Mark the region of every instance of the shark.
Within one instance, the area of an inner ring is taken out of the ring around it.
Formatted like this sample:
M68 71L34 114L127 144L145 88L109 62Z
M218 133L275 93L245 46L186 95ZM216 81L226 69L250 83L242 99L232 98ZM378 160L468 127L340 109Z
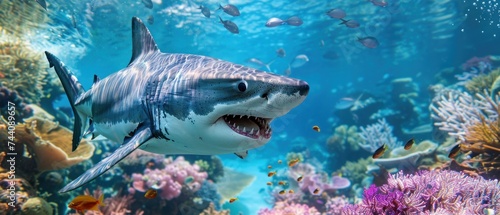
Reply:
M309 85L306 81L269 73L207 56L188 54L166 53L161 52L146 26L138 17L132 17L132 57L127 67L116 72L101 80L94 74L94 82L90 89L86 91L72 72L53 54L45 52L50 68L54 68L63 86L74 113L74 128L72 142L72 150L76 149L83 138L90 135L94 138L101 135L110 140L121 144L112 154L100 161L87 171L63 187L59 192L63 193L79 188L104 173L125 157L137 149L160 154L186 154L211 155L235 153L239 158L245 158L249 150L265 145L272 137L272 128L270 124L273 120L284 115L304 101L309 91Z

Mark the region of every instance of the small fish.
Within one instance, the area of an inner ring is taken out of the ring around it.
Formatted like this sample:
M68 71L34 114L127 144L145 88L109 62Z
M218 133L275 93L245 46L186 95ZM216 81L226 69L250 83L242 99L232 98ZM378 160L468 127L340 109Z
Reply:
M268 186L272 186L272 182L268 182L266 183Z
M157 190L153 189L149 188L151 189L148 189L144 195L144 197L148 199L152 199L156 198L157 194L158 194Z
M232 16L238 16L240 15L240 11L239 10L236 6L229 4L228 4L224 6L220 5L219 6L218 10L221 9L226 13Z
M343 25L343 24L347 26L349 28L358 28L360 25L357 21L353 20L349 20L341 19L342 22L338 25Z
M415 142L414 138L411 138L411 139L407 141L408 142L404 145L404 149L407 150L411 149L411 148Z
M152 25L153 23L154 25L154 19L153 15L150 15L149 17L148 15L147 22Z
M320 191L319 188L316 188L313 192L313 194L317 195L319 192Z
M219 17L220 21L224 26L227 30L234 34L238 34L239 33L239 29L237 25L233 22L229 20L222 20L220 16Z
M286 183L285 181L279 181L278 184L283 186L287 184Z
M302 54L301 54L299 55L298 55L294 58L290 64L291 68L297 68L302 66L309 61L309 59L306 55Z
M267 62L267 64L256 58L251 58L247 60L247 62L255 65L255 67L267 67L265 68L269 71L271 71L270 66L270 65L274 63L276 59L271 60L268 64Z
M320 40L320 46L323 47L325 46L325 44L324 40Z
M266 22L265 26L268 27L275 27L286 24L286 22L279 18L273 17L271 18Z
M2 79L6 77L4 73L0 72L0 78L2 78Z
M282 195L286 193L286 190L283 190L279 191L279 194Z
M99 206L106 206L103 202L103 195L100 196L99 199L95 199L93 196L87 195L81 195L76 197L69 203L68 207L77 211L79 211L83 212L87 210L99 211Z
M291 74L291 67L289 64L287 68L284 72L284 73L286 76L290 76Z
M273 167L270 165L269 164L267 168L270 169Z
M317 132L320 132L320 130L319 126L315 125L311 128Z
M150 161L146 163L146 168L147 168L151 169L155 167L155 165L156 165L154 161Z
M296 182L301 182L303 180L303 176L299 176L296 180L298 181Z
M278 160L278 164L282 164L282 160Z
M46 10L47 10L47 5L45 0L36 0L36 2L40 5Z
M384 7L388 5L388 3L384 0L367 0L370 2L374 5L377 6Z
M295 26L299 26L303 24L303 22L301 18L297 16L291 16L293 17L289 17L285 22L289 25Z
M282 48L278 48L280 49L276 50L276 53L278 57L282 58L286 56L286 53L284 49Z
M270 172L268 173L268 177L271 177L277 174L277 171L273 171L275 172Z
M185 178L184 182L185 184L189 184L193 182L194 181L194 177L193 176L189 176Z
M153 3L152 0L142 0L142 2L145 6L146 7L150 9L154 8L153 7Z
M210 18L211 14L210 10L208 8L201 5L200 5L198 9L201 9L201 13L207 18Z
M452 159L456 157L459 153L460 152L461 144L458 144L452 148L448 156L448 157Z
M368 48L374 48L378 47L379 43L377 39L375 37L367 36L369 37L358 38L358 41L364 46Z
M301 161L299 160L301 159L297 158L295 159L294 159L290 161L289 160L288 166L291 167L292 167Z
M230 198L229 201L229 203L232 203L236 201L237 200L239 199L235 198Z
M293 190L289 190L289 194L294 194L294 191Z
M332 18L341 19L343 19L346 15L345 11L341 9L335 8L330 10L329 11L325 13Z
M372 156L373 160L374 159L381 157L387 149L388 147L387 148L386 144L384 144L376 150Z

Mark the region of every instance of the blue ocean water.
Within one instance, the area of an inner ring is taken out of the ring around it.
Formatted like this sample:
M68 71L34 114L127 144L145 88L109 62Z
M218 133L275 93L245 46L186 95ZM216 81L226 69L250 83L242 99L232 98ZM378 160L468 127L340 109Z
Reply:
M11 4L20 4L36 13L47 13L46 20L26 25L23 29L10 30L0 26L3 34L0 39L6 41L16 37L40 53L49 51L60 58L75 74L85 89L92 87L94 73L102 79L126 67L130 61L132 50L131 17L139 17L147 26L162 52L204 55L259 69L264 71L307 81L311 87L306 100L284 116L273 121L273 138L266 145L250 151L248 157L242 160L232 154L219 156L224 167L256 177L240 194L235 204L222 202L222 209L229 209L231 214L256 214L263 208L272 208L274 202L280 200L275 189L268 188L268 165L277 166L278 159L283 161L284 169L279 170L281 180L289 180L286 170L287 156L291 151L302 155L301 161L309 164L331 177L337 173L353 181L341 168L347 161L354 162L361 158L371 157L373 152L348 150L337 153L329 151L327 143L339 126L343 125L367 128L385 117L400 143L415 137L417 142L432 140L443 144L431 131L417 133L405 132L420 126L434 127L430 107L434 95L431 88L441 81L460 82L455 76L468 71L459 69L472 57L497 56L500 42L500 9L496 1L448 0L439 1L419 0L381 0L340 1L306 0L289 1L279 0L231 0L227 2L184 0L155 0L151 9L143 1L93 0L77 1L47 0L47 11L32 2L2 0L0 5L5 6L2 19L18 15L14 20L22 19L23 13L6 13ZM131 187L131 180L110 176L111 180L106 182L105 195L115 195L120 188L125 192ZM299 26L285 24L275 27L265 27L266 22L273 17L284 19L297 15L304 22ZM340 190L330 197L344 195L351 199L362 198L362 188L367 185L352 181L351 186L359 189ZM356 20L361 26L350 29L339 19L328 16L330 9L342 9L347 13L345 20ZM59 214L75 213L64 206L73 199L53 192L51 201L58 203ZM146 214L165 214L165 211L151 211L143 199L135 199L136 204L130 203L131 215L140 209ZM303 195L310 200L298 201L325 213L325 199L321 200L308 194ZM220 5L233 4L242 14L234 17L218 9ZM239 34L233 34L224 27L217 17L234 22L239 28ZM378 42L378 46L373 48L364 46L359 39L373 36ZM298 55L307 55L308 61L302 66L289 68ZM66 96L60 96L54 103L57 108L70 108ZM266 67L250 62L253 57L266 64L272 62L269 67L271 71L266 71ZM210 18L205 17L199 8L200 4L211 10ZM169 200L154 200L162 206L175 203ZM104 154L113 152L115 145L111 149L96 147ZM492 67L498 66L498 58L489 58ZM275 53L280 48L287 54L282 58ZM335 106L346 97L348 102L342 104L346 109ZM455 72L443 73L444 68L455 68ZM177 202L192 201L194 197L185 197ZM77 190L71 196L83 195L83 190ZM97 189L98 183L87 186L92 190ZM191 212L172 212L168 214L190 214ZM68 177L67 172L61 171L62 177ZM312 130L317 125L321 131ZM377 2L387 3L380 7ZM148 22L151 16L155 22ZM64 181L70 182L75 176ZM198 159L192 157L191 163Z

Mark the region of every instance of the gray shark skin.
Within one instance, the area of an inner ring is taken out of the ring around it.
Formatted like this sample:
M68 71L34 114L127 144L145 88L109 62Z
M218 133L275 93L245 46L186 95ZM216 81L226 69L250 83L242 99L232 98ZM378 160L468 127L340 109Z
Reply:
M224 61L204 56L185 54L172 54L160 52L149 31L140 19L133 17L132 23L133 51L129 66L101 80L95 77L91 90L85 91L78 81L57 57L46 51L47 59L58 75L62 83L74 111L75 121L73 141L73 151L78 145L84 133L92 133L93 137L100 135L122 144L117 150L63 188L59 192L71 191L87 183L102 174L137 148L158 154L192 154L209 155L235 153L242 158L246 156L248 150L264 145L269 141L272 133L270 122L277 117L283 116L306 99L310 86L304 81L272 74Z

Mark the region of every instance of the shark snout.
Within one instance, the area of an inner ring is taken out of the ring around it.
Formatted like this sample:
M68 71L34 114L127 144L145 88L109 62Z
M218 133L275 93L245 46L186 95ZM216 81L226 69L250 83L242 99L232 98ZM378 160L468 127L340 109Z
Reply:
M267 104L274 109L279 109L282 114L279 115L284 114L304 101L309 91L309 86L307 82L300 80L296 80L293 82L289 82L271 90L271 91L265 93L267 100Z

